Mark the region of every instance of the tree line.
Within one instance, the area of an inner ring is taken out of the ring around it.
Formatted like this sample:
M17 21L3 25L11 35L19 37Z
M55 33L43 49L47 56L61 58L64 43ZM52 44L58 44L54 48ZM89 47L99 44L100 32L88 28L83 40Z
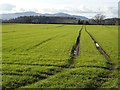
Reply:
M99 14L95 15L92 19L86 20L77 19L74 17L57 17L43 16L21 16L17 18L8 20L2 20L2 23L26 23L41 24L79 24L94 25L120 25L120 19L116 18L113 18L105 19L105 16L101 14Z
M109 18L105 19L105 15L99 14L95 15L92 19L90 19L87 21L82 20L78 20L78 24L82 24L93 25L120 25L120 19L118 18Z
M57 23L76 23L77 22L75 18L71 17L55 17L41 16L20 16L20 17L13 19L7 20L3 20L3 23L27 23L40 24L51 24L54 23L52 24Z

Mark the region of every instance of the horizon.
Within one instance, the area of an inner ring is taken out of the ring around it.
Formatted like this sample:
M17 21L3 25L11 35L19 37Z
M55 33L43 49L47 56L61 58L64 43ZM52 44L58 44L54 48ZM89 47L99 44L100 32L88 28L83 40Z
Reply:
M37 13L41 15L48 14L52 14L50 15L55 14L59 14L60 13L67 14L72 16L76 15L74 16L79 16L84 17L89 19L93 19L95 17L88 17L80 15L70 14L62 12L59 12L55 13ZM21 12L9 13L3 13L6 14L14 14L27 13L36 13L38 12L30 11L24 11L26 12ZM118 17L105 17L105 19L114 18L120 18ZM1 15L3 15L2 13ZM33 16L33 15L32 14L32 16ZM1 19L2 19L2 18L1 17Z
M28 0L30 1L26 0L27 1L21 0L20 1L14 0L3 0L5 1L1 1L0 8L1 8L0 13L1 14L15 13L28 12L34 12L43 14L50 13L48 14L60 13L64 13L72 15L84 16L88 18L92 18L93 17L97 14L102 14L106 16L106 18L113 18L118 17L118 4L119 0L105 0L107 1L103 0L99 1L93 0L89 1L89 0L80 1L82 0L74 0L74 2L71 0L63 0L59 1L51 0Z

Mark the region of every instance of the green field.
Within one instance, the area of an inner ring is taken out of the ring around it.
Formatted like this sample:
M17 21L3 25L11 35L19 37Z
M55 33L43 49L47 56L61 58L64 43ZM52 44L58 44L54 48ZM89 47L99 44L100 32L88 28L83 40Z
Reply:
M105 26L95 25L86 26L87 30L95 39L101 46L111 58L112 66L113 70L107 68L109 68L107 62L108 62L105 58L96 48L93 41L87 33L84 27L81 33L80 42L80 55L75 57L71 59L71 50L76 41L80 29L83 26L77 25L52 24L3 24L2 27L2 62L2 84L3 88L118 88L118 53L118 31L117 26Z

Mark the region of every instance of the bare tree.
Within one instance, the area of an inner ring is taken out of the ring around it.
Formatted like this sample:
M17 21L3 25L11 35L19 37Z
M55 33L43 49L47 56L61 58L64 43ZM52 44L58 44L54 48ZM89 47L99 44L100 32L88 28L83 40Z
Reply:
M94 16L93 20L98 24L102 24L103 21L105 17L105 16L106 15L98 14Z

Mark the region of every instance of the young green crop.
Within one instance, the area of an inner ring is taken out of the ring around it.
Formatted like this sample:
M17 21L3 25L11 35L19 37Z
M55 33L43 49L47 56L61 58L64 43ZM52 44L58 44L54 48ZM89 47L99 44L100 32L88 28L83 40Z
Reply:
M85 31L86 30L83 30L81 35L80 46L80 55L77 59L76 62L77 60L76 66L78 67L82 66L83 67L97 67L95 68L99 67L98 68L106 67L106 63L105 65L106 60L99 52L96 48L93 41L92 40L89 36Z
M44 75L40 73L45 73L46 78L50 75L54 74L57 72L61 71L61 68L58 66L62 66L67 64L70 54L71 48L75 41L77 34L79 30L80 26L68 25L27 25L23 25L15 24L17 25L12 24L14 25L3 25L3 68L3 75L10 75L8 76L14 75L18 76L20 75L25 76L29 76L33 77L33 82L37 81L36 79L42 75ZM15 83L16 83L20 84L15 87L13 88L20 87L21 83L24 83L23 79L22 82L17 82L15 77L12 81L8 81L12 83L13 87ZM6 81L5 85L3 82L3 86L6 87L7 87L8 83ZM8 79L9 80L9 77L6 76L3 81ZM37 76L36 78L33 76ZM30 80L30 82L28 84L32 82ZM40 79L37 80L41 80L41 77ZM25 86L27 84L26 82ZM29 67L29 71L28 69Z
M114 74L109 76L112 77L107 79L109 80L105 83L104 83L102 87L105 87L110 88L108 87L112 88L111 87L117 88L118 86L118 76L116 76L118 73L117 69L119 64L118 63L118 26L91 26L93 27L87 26L87 29L92 35L96 40L102 47L110 57L113 64L114 69L113 73Z
M67 69L62 71L64 72L59 73L52 77L48 78L45 80L40 81L24 87L22 88L31 88L35 87L40 88L71 88L84 88L93 87L91 88L99 87L108 79L100 78L106 76L110 71L104 68L107 68L106 63L106 59L99 53L94 44L94 43L89 36L85 31L84 28L81 33L80 42L80 56L75 58L74 59L74 69Z
M16 33L17 34L12 34L10 38L8 40L10 41L4 41L4 37L6 38L3 33L3 52L6 53L2 56L5 57L12 57L12 62L10 58L5 58L7 59L3 60L3 63L7 61L7 62L12 63L26 63L25 59L26 61L27 59L27 63L36 63L38 64L40 62L40 64L44 64L43 60L47 60L49 63L49 60L58 60L62 63L61 61L68 59L70 54L71 48L74 43L80 26L72 26L68 25L60 27L57 27L62 25L60 25L56 26L56 24L54 28L47 27L44 29L42 28L42 30L38 28L39 29L34 30L32 26L32 30L33 30L31 33L27 30L26 32L26 28L29 28L27 27L32 25L30 25L22 26L22 25L18 25L15 27L19 26L18 28L22 27L21 28L25 30L24 34L28 35L23 38L23 34L21 34L22 30L20 33L18 38L18 34L16 29ZM40 25L36 26L36 24L34 27L44 27L44 25ZM42 61L41 63L40 61L41 59ZM72 29L70 28L71 26L72 28ZM55 61L52 62L55 63ZM4 25L3 28L4 30ZM51 61L50 64L52 63ZM36 33L37 31L37 35ZM34 37L33 35L34 33ZM9 42L9 46L8 44ZM57 63L59 63L58 61ZM9 54L10 53L12 54Z
M20 87L23 88L32 88L36 87L37 88L87 88L91 87L94 88L102 82L100 79L99 82L97 80L99 79L97 75L100 74L105 74L106 72L107 71L97 68L88 68L84 67L82 68L77 68L71 69L67 69L62 72L55 75L54 76L44 80L40 81L24 87Z
M3 30L2 32L3 36L3 40L2 44L3 44L2 50L3 48L3 62L2 60L3 66L2 64L3 72L3 84L2 84L4 88L10 87L11 88L42 88L40 87L47 88L87 88L92 87L96 88L100 87L109 88L107 87L116 88L117 86L117 75L116 71L111 72L108 68L107 63L106 65L107 60L100 53L96 48L94 43L90 37L85 31L84 29L82 30L80 40L80 55L76 57L72 58L71 57L71 50L77 38L79 31L82 27L78 25L74 25L52 24L3 24ZM117 65L117 54L118 54L117 50L118 46L117 37L117 27L111 26L94 26L90 25L92 26L87 26L87 29L103 48L110 56L114 63L114 65ZM72 63L70 63L71 61L72 59Z

